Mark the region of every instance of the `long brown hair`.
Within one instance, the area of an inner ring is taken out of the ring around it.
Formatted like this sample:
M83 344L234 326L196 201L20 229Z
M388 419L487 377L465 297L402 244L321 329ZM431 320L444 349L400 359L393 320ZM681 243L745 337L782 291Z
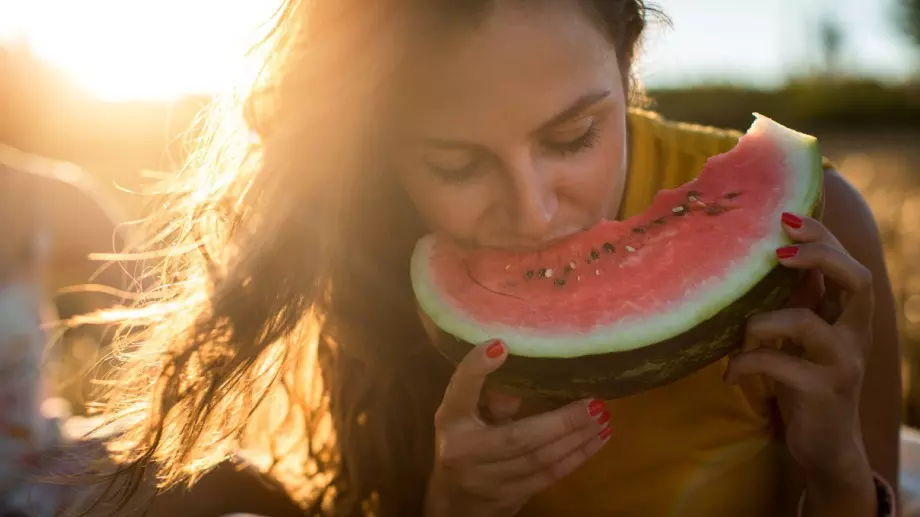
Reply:
M424 229L406 195L381 167L387 86L416 38L430 37L439 25L475 20L489 8L492 0L312 0L287 0L263 48L264 65L242 106L234 101L214 111L209 130L188 168L171 182L153 217L154 238L138 253L159 257L150 272L157 284L139 307L111 317L125 320L115 353L120 369L104 399L107 415L136 422L107 444L133 485L154 465L162 488L193 479L237 450L254 450L311 515L420 515L425 485L433 459L433 417L452 369L426 342L408 279L408 255ZM574 0L611 39L627 73L650 10L642 0Z

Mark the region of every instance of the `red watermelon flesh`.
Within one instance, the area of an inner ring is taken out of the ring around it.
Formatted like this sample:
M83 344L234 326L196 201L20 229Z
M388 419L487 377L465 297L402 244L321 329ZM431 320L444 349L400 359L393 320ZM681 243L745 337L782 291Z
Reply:
M462 248L450 240L431 234L420 241L412 260L413 284L422 310L442 329L472 344L500 337L514 354L537 357L570 357L630 350L671 338L701 323L745 294L776 265L774 249L788 242L779 224L782 211L809 213L819 197L822 171L815 140L760 116L732 151L711 158L696 179L675 189L660 191L647 211L623 221L603 221L590 229L533 252Z

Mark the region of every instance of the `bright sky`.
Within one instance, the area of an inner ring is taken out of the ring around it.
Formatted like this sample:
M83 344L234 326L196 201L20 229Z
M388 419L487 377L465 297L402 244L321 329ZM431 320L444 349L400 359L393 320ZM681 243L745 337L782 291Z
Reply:
M831 13L844 29L843 63L849 70L896 79L902 78L920 69L920 54L915 51L896 25L900 0L653 0L672 20L672 28L652 30L643 57L640 70L648 85L696 82L705 79L732 79L764 85L781 84L789 73L797 73L820 62L820 46L816 32L821 16Z
M102 97L113 100L169 98L191 92L206 92L221 88L237 76L236 58L246 49L257 24L269 13L275 1L183 0L0 0L0 37L27 39L36 53L63 69L78 83ZM740 2L736 0L656 0L674 22L673 28L652 30L640 69L648 85L676 84L716 79L734 80L763 85L779 84L789 73L819 62L814 38L815 20L823 11L835 13L846 31L845 55L848 68L897 79L920 67L920 59L894 27L896 0L767 0Z

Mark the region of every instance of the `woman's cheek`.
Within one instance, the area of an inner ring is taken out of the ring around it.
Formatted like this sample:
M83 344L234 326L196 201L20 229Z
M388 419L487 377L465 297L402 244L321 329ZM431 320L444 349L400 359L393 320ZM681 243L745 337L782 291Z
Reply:
M489 224L486 215L492 202L490 194L487 189L458 186L440 186L419 193L416 205L429 229L441 231L457 239L465 241L475 241L478 235L484 232L482 226Z
M589 149L582 159L572 163L565 176L561 190L566 200L574 206L577 212L594 217L606 217L613 209L612 204L619 199L624 187L626 173L621 153L609 138L599 142L596 148Z

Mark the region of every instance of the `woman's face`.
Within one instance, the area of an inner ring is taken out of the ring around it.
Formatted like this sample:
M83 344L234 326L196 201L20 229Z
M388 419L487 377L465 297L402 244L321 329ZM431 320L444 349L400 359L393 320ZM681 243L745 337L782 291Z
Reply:
M479 27L458 30L434 47L421 51L407 89L401 93L400 133L393 162L404 186L430 228L467 243L486 247L529 248L566 236L596 222L617 210L625 180L625 125L626 105L622 77L614 47L573 2L539 2L522 9L517 3L499 1Z

